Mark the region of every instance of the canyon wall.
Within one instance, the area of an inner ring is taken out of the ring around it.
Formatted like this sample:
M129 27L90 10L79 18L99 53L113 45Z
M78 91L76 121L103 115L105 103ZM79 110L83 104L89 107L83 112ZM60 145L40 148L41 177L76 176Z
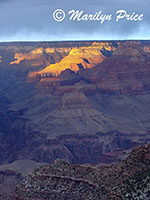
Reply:
M150 57L150 41L80 41L78 42L52 42L18 43L1 43L0 46L0 99L1 97L0 106L0 140L1 156L0 163L12 162L18 159L32 159L39 162L52 162L57 158L62 158L67 159L73 163L81 163L85 162L98 163L108 163L118 161L124 150L129 150L133 147L142 144L149 143L150 119L149 109L150 105L149 83Z

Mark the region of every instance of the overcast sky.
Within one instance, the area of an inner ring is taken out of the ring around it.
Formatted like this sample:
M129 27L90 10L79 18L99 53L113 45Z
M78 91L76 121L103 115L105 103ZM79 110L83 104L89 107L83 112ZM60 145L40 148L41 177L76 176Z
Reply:
M65 40L92 40L135 39L150 39L150 0L0 0L0 41L39 41L44 40L48 41ZM112 14L112 20L106 21L102 24L98 21L71 21L70 22L68 12L73 9L76 10L83 10L85 14L94 14L100 10L103 14ZM143 20L134 22L123 19L116 23L116 11L121 9L126 10L127 14L132 14L133 12L137 14L143 14L144 16ZM62 22L58 22L53 19L53 12L58 8L63 10L66 14L66 18Z

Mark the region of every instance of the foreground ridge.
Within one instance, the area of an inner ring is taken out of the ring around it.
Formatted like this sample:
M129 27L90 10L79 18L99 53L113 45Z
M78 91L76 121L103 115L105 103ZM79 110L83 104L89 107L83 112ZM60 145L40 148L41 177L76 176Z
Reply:
M123 199L128 200L130 199L135 200L148 200L150 196L150 145L146 145L135 148L127 158L123 161L117 164L113 165L96 165L86 164L82 165L76 164L71 164L68 162L63 160L57 159L53 164L38 168L33 172L28 175L19 187L17 187L13 194L12 198L16 200L38 199L41 200L45 199L54 200L76 200L80 199L95 200L99 199L100 200L119 200Z

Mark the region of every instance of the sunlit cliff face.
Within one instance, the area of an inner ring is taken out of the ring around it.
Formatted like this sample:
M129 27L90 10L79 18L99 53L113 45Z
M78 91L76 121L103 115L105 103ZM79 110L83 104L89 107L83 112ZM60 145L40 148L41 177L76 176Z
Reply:
M16 60L11 62L10 64L20 64L21 61L25 60L29 60L36 59L36 58L39 54L43 54L43 48L38 48L34 50L32 50L29 54L21 53L15 53L14 59L16 59Z
M81 90L76 86L76 83L82 80L91 84L90 89L84 86L84 92L91 94L91 87L95 92L95 86L97 90L116 91L121 91L124 93L131 91L141 91L149 88L149 84L150 58L150 43L145 41L125 41L115 42L117 41L109 42L80 42L70 42L50 44L46 43L36 45L34 44L30 47L26 45L21 49L15 49L13 54L11 55L10 60L11 65L17 65L21 68L26 66L30 68L30 71L27 78L27 82L36 82L39 89L44 93L48 92L60 94L63 94L70 91L77 91ZM2 62L6 60L3 57Z
M144 48L144 52L149 53L150 53L150 47L149 46L145 46Z
M85 47L87 46L73 48L70 50L69 55L64 57L60 62L53 64L51 64L41 71L36 73L31 73L29 76L31 77L39 74L42 76L46 74L48 74L52 76L58 76L63 71L67 69L69 69L75 72L75 73L79 71L81 69L85 69L94 67L97 64L102 62L107 56L107 55L112 54L112 53L116 48L109 43L99 43L94 42L91 46ZM69 50L64 48L63 51L67 51ZM106 56L104 55L107 54Z
M46 62L45 61L46 59L45 58L46 56L50 56L52 54L57 54L58 52L61 53L68 54L70 52L71 48L46 48L40 47L38 48L37 48L33 50L28 53L17 52L14 57L15 61L10 62L10 64L19 64L22 62L20 61L25 61L30 63L33 66L45 65L45 64L49 65L51 62L51 60L50 60ZM55 60L54 58L54 62L58 60L57 59ZM39 60L40 57L40 62Z

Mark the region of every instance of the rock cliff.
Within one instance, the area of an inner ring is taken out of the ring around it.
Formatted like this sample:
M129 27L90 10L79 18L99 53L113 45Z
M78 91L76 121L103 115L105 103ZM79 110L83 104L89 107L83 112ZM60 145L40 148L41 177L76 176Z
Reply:
M150 129L150 116L149 109L150 105L149 80L149 75L150 41L88 41L80 42L48 42L26 43L0 43L0 54L1 58L0 69L0 142L0 164L8 163L20 159L32 159L39 162L52 162L57 158L67 159L72 163L108 163L117 162L123 156L122 153L129 150L133 147L143 144L149 143L150 139L149 135ZM48 69L46 73L42 72Z
M133 93L131 92L140 93L149 90L149 73L150 75L149 67L150 63L149 60L150 56L148 42L145 46L145 43L141 41L126 41L124 42L94 42L88 46L83 46L72 48L69 52L68 50L68 55L63 57L59 62L55 62L55 64L51 64L40 71L36 71L29 73L28 80L32 82L38 81L41 89L43 86L43 91L47 92L47 93L56 91L58 86L66 86L66 87L71 85L75 88L75 84L81 79L90 84L95 85L98 91L103 91L109 93ZM72 71L75 75L71 77L69 76L62 77L61 74L68 70ZM69 89L65 91L67 92L70 91Z

